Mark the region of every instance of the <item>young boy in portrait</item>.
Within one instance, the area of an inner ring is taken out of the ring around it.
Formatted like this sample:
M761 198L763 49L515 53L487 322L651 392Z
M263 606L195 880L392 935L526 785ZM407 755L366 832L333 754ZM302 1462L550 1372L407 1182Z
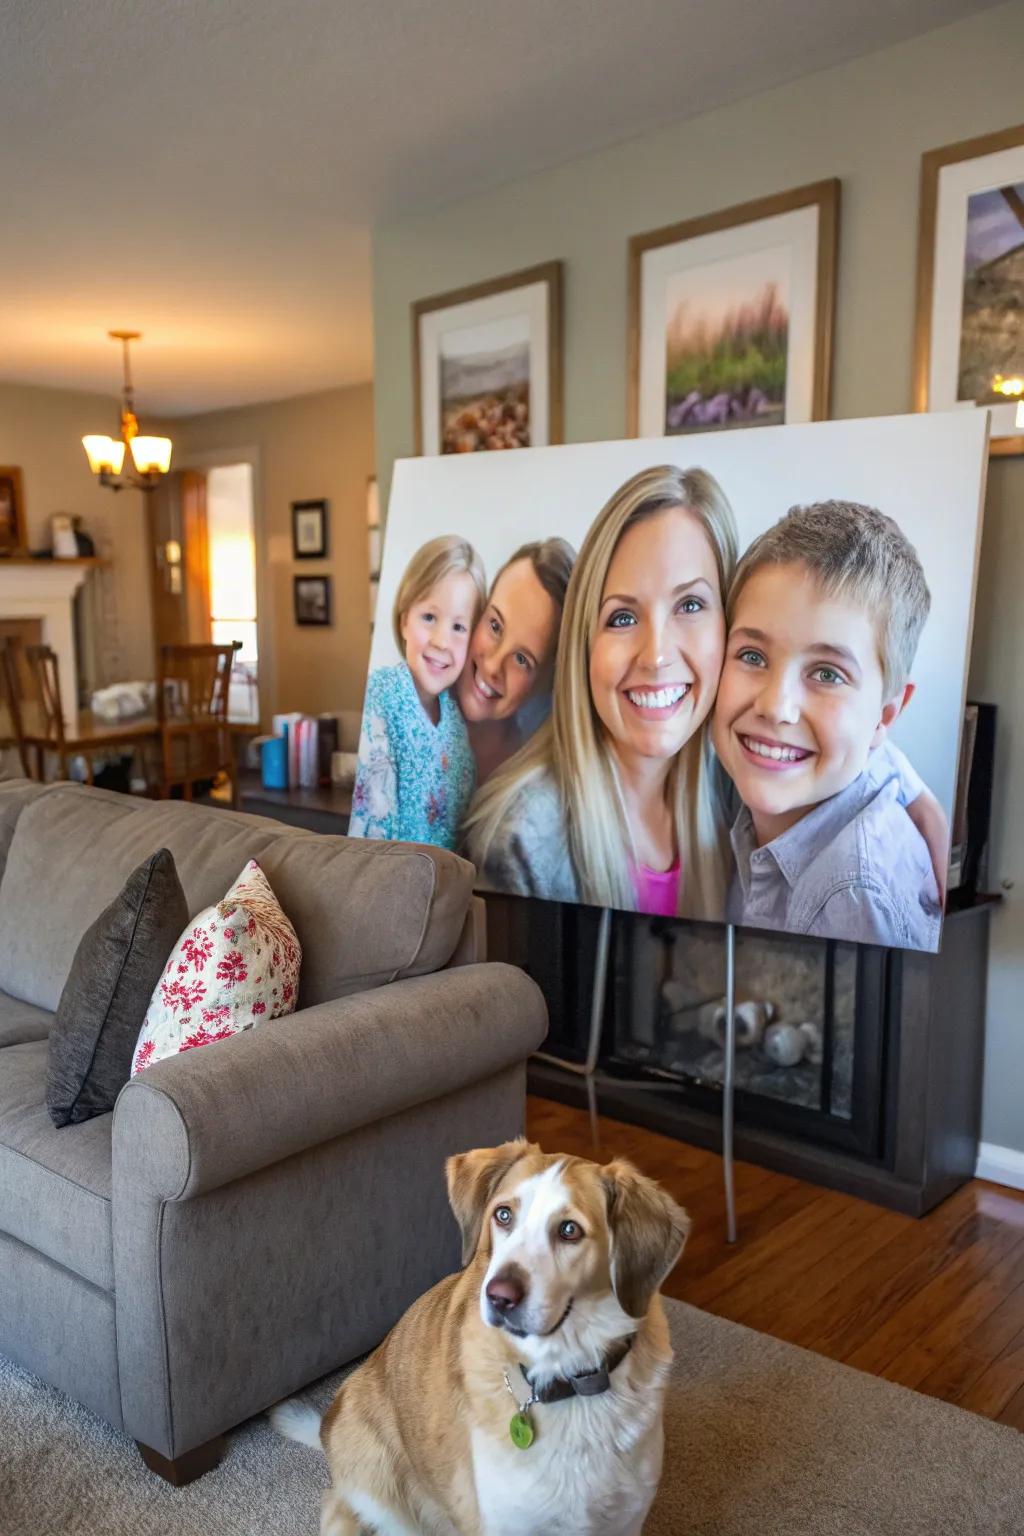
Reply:
M935 950L938 942L942 910L928 847L904 808L923 788L907 761L886 737L914 692L910 672L931 600L916 551L893 520L864 505L832 501L794 509L752 543L736 570L728 601L729 634L712 727L713 744L743 803L731 833L737 870L727 905L732 923L898 947Z

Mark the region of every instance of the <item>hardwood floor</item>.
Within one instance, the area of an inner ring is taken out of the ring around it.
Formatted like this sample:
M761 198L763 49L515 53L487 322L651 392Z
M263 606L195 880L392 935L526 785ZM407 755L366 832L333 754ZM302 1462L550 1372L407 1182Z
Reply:
M695 1224L682 1260L664 1287L665 1294L1024 1431L1024 1194L974 1180L920 1220L744 1163L736 1163L738 1242L731 1247L725 1239L721 1160L717 1155L645 1130L602 1118L600 1161L623 1155L660 1182L687 1208ZM546 1150L595 1157L586 1112L532 1096L527 1105L527 1134Z

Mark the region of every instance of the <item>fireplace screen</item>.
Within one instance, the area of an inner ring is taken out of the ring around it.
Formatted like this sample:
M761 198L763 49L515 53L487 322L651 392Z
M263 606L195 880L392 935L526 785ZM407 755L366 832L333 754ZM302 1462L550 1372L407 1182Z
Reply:
M781 1131L871 1157L880 1155L892 1018L899 1018L889 951L871 946L746 929L736 935L737 1047L735 1081L739 1124ZM613 913L599 1065L626 1092L630 1083L653 1091L632 1095L637 1111L644 1102L667 1125L666 1104L704 1109L717 1116L724 1073L725 929L719 926L631 914ZM488 927L493 956L524 965L543 989L551 1018L546 1052L581 1065L586 1057L600 916L598 909L509 901ZM610 1097L621 1106L621 1092Z
M792 1108L798 1117L840 1126L863 1118L857 1111L870 1067L877 1094L881 973L878 953L851 944L743 930L736 937L737 1047L735 1081L737 1093ZM719 1089L724 1075L725 935L719 928L653 919L632 919L618 923L612 949L611 1006L605 1037L608 1063L617 1072ZM778 1113L756 1116L779 1124Z

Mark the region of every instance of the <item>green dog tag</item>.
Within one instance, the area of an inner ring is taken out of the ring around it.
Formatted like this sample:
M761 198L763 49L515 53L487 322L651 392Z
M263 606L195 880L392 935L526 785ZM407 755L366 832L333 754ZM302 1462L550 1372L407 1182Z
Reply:
M509 1428L510 1436L517 1449L528 1449L532 1443L534 1438L534 1431L528 1416L525 1412L519 1411L512 1416Z

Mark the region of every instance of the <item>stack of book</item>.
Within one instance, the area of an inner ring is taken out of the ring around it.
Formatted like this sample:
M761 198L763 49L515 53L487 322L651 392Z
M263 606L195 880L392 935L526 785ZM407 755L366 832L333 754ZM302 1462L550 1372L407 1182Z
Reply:
M329 713L315 717L296 712L273 716L273 736L262 743L261 759L263 788L285 790L329 785L331 781L331 758L338 745L339 728L337 718Z

